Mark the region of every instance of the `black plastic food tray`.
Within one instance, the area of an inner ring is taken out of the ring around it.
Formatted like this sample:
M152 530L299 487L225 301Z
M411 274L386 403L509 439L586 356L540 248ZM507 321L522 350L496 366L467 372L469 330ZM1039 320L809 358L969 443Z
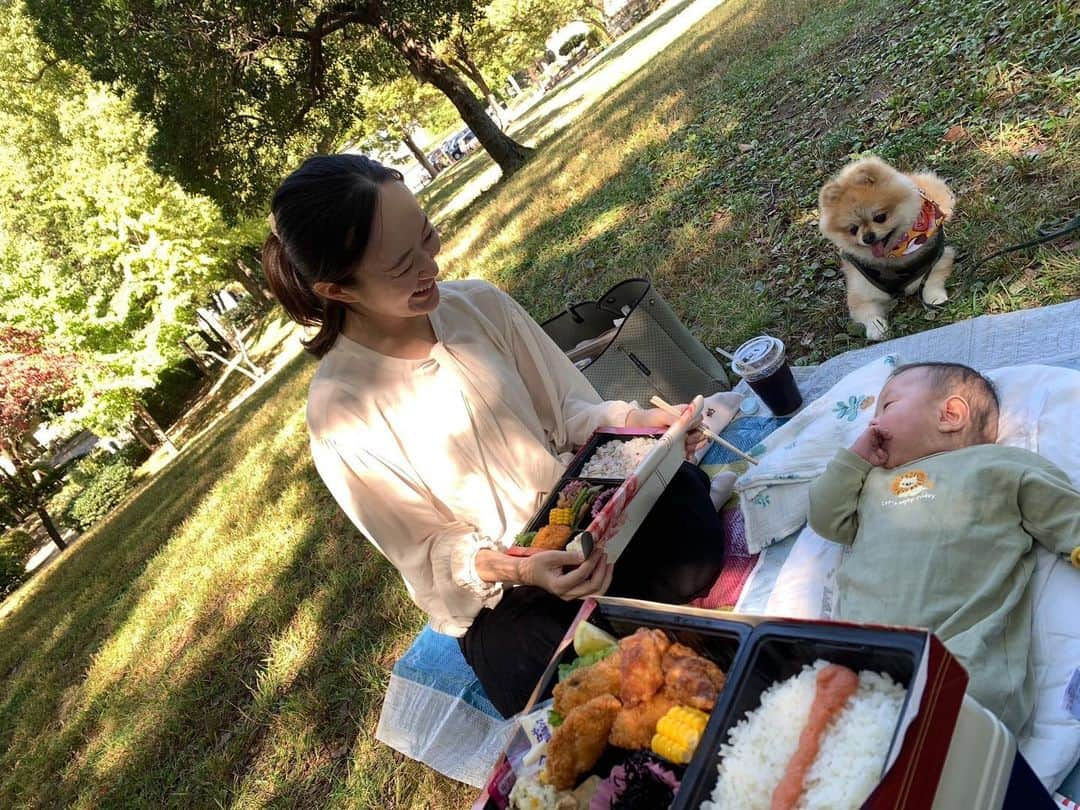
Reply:
M722 700L711 716L695 756L684 775L680 790L671 806L672 810L697 809L702 802L710 799L718 777L718 754L721 744L727 741L729 730L759 705L762 693L775 684L799 673L803 667L820 658L858 671L865 670L885 673L909 690L925 649L926 634L917 630L880 630L866 627L785 621L764 621L754 629L728 681ZM906 696L901 716L908 706Z
M560 479L558 486L548 497L527 525L524 531L536 531L549 524L549 513L556 505L559 493L565 486L575 480L581 480L590 485L601 485L612 488L616 488L621 484L621 480L585 478L580 479L570 478ZM579 523L576 529L583 529L587 527L591 519Z
M549 524L548 517L551 509L555 507L559 492L571 481L580 477L580 472L599 446L612 440L627 441L639 437L658 438L664 435L664 430L652 433L631 435L599 432L595 433L577 453L562 477L522 531L527 532L536 531ZM619 486L624 479L584 478L589 484L600 484L613 487Z
M715 663L727 674L731 672L739 656L740 650L747 642L752 632L752 625L744 623L704 616L689 615L635 606L600 604L586 620L620 639L631 634L641 627L664 630L674 641L684 644ZM571 645L558 659L551 662L543 677L543 689L540 700L548 699L557 680L558 665L571 663L577 656ZM605 778L613 765L625 758L625 753L608 745L608 750L597 765L596 772ZM721 691L712 715L724 714L726 701L730 693L730 680ZM689 783L682 781L675 802ZM489 802L485 808L493 808L494 804ZM678 772L679 766L671 766Z

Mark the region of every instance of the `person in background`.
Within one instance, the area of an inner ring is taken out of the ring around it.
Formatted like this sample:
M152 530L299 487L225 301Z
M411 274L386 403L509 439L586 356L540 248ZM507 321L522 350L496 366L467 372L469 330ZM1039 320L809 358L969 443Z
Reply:
M273 292L294 321L316 330L305 346L320 361L309 388L307 419L314 462L322 480L352 522L398 570L413 601L428 614L433 629L454 636L494 705L506 716L521 710L584 597L608 591L664 601L687 601L708 588L723 565L720 521L708 497L709 479L696 467L685 463L614 568L598 550L585 559L570 551L544 551L522 559L505 553L564 470L572 452L602 426L667 427L673 419L663 411L617 401L606 402L519 304L495 287L480 280L438 281L439 234L397 172L358 154L310 157L280 185L271 202L271 231L263 249L263 265ZM688 455L705 441L696 430L686 439Z

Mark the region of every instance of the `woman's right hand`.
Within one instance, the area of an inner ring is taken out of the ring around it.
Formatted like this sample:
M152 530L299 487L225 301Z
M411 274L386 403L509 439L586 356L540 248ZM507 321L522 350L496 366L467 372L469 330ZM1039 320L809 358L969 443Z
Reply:
M615 564L608 562L605 552L595 548L589 558L583 560L580 552L568 551L542 551L521 559L519 571L522 583L539 587L565 600L573 600L603 594L610 585Z

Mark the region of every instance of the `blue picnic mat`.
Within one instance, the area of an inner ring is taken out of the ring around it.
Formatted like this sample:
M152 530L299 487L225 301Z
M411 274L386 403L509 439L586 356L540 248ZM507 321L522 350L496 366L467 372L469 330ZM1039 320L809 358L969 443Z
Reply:
M789 420L789 417L742 417L734 420L720 433L721 437L740 449L753 455L752 450L766 437ZM718 444L712 443L698 465L705 468L740 461L734 453Z
M393 674L457 698L491 717L502 719L500 715L488 698L460 649L457 639L434 631L430 626L426 626L400 660L393 667Z

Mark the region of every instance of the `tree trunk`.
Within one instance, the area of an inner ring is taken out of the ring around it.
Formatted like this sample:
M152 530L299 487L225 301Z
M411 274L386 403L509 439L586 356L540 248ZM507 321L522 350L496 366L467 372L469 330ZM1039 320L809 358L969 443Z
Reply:
M170 450L175 453L177 449L163 429L161 428L142 402L136 401L134 405L134 410L158 440Z
M63 540L53 521L44 506L36 505L35 510L45 530L60 551L66 550L67 546Z
M425 154L412 139L410 135L407 131L403 130L401 136L403 142L412 153L416 159L430 176L433 180L438 175L439 171L429 160Z
M138 419L133 418L130 425L128 427L129 430L139 443L151 453L153 452L155 448L151 442L145 438L138 425Z
M486 99L488 106L495 115L494 121L501 129L504 125L501 114L502 109L497 99L494 95L480 71L463 59L453 61L452 66L457 68L476 85Z
M495 114L495 122L501 129L504 125L502 118L502 113L500 105L482 73L472 58L463 37L459 34L453 41L453 47L456 58L452 64L471 80L485 98L489 106Z
M502 169L504 177L510 176L524 165L533 151L506 136L486 113L481 103L454 70L434 52L433 48L419 37L411 25L400 20L392 23L382 14L373 18L372 25L383 39L405 58L413 74L419 79L433 85L448 97L463 119L492 158Z
M187 343L186 339L180 341L180 345L185 354L195 363L202 376L206 376L210 370L208 365L204 359Z
M197 330L200 335L209 348L216 350L220 353L228 354L232 349L214 330L210 328L200 316L200 320L204 323L204 327Z
M237 258L235 262L235 269L232 274L250 296L263 308L274 300L269 290L261 284L255 271L241 259Z

